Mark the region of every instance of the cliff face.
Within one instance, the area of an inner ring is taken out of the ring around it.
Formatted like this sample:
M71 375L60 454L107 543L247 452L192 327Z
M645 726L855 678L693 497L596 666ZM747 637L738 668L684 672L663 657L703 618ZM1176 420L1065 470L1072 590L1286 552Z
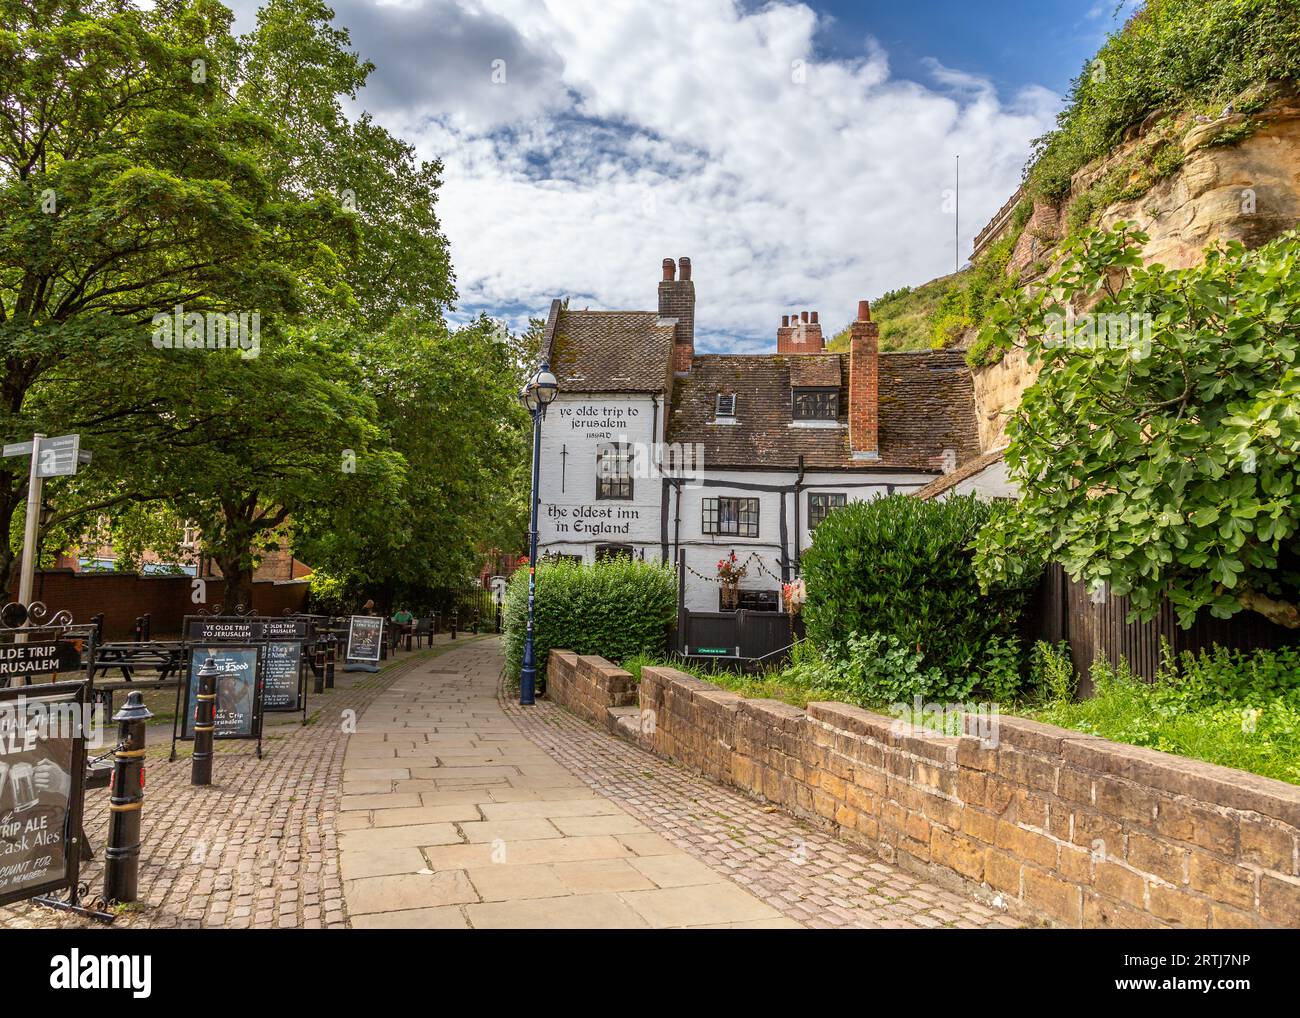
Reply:
M1289 97L1277 100L1251 116L1232 113L1214 120L1176 125L1184 160L1178 170L1158 181L1138 197L1109 204L1093 220L1105 228L1123 220L1139 223L1150 238L1142 253L1146 261L1181 269L1199 263L1207 245L1235 240L1253 248L1300 224L1300 99ZM1080 170L1073 180L1069 197L1060 207L1039 203L1019 239L1007 268L1029 283L1053 256L1075 202L1082 200L1089 188L1130 161L1143 140L1141 135L1117 147L1108 157ZM986 451L1004 442L1005 420L1037 373L1015 352L999 363L975 371L975 390L982 448ZM1255 129L1241 140L1234 140L1245 126Z

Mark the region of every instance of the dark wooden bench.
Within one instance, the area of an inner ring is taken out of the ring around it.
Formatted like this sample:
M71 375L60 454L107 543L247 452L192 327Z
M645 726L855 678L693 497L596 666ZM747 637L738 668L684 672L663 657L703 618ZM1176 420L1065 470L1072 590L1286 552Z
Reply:
M88 668L88 676L93 685L96 673L107 673L113 669L119 669L126 683L134 682L134 672L139 671L151 671L159 673L159 680L167 680L179 675L184 665L186 654L185 643L178 641L148 641L144 642L112 642L96 646Z

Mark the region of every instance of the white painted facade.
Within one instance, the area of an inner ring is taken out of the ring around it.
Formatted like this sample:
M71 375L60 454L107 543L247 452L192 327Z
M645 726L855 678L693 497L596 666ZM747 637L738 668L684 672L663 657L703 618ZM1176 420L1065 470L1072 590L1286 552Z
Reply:
M664 419L662 397L647 395L566 394L562 391L548 409L542 425L542 450L539 495L539 554L578 556L588 563L594 560L597 547L610 544L631 545L638 556L659 558L661 530L662 481L656 477L634 476L631 499L601 499L597 497L597 455L602 444L624 442L635 450L649 452L662 442ZM648 465L641 461L639 473L650 473Z
M679 548L686 552L686 608L696 611L719 610L719 586L714 580L719 559L733 552L748 565L741 591L765 591L779 599L782 578L796 576L796 555L810 546L809 494L840 493L848 503L896 492L917 491L936 477L931 473L896 471L805 472L801 482L796 471L712 470L705 461L702 470L676 481L661 472L665 423L664 400L659 396L560 392L542 424L542 460L539 495L539 554L577 557L591 563L606 546L628 546L636 558L675 561ZM758 499L758 536L704 533L704 500L725 497ZM627 442L634 455L631 498L599 498L597 491L597 458L602 445Z
M936 499L942 501L956 495L975 495L984 499L1015 499L1019 497L1019 486L1009 477L1007 464L1004 459L999 458L981 470L966 477L937 495Z

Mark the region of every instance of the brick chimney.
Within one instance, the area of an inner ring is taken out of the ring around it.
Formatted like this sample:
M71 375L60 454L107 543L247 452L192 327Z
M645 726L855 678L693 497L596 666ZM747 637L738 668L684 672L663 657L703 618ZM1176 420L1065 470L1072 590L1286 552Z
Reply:
M658 314L661 319L672 319L676 321L673 361L674 372L680 375L689 372L693 358L695 293L691 273L691 263L689 257L680 257L675 266L671 257L663 260L663 277L658 290Z
M818 312L803 311L792 315L783 315L777 337L779 354L819 353L824 351L824 340L822 335Z
M871 320L868 300L860 300L857 317L850 327L850 347L848 412L851 450L854 459L875 459L879 457L878 425L879 385L878 326Z

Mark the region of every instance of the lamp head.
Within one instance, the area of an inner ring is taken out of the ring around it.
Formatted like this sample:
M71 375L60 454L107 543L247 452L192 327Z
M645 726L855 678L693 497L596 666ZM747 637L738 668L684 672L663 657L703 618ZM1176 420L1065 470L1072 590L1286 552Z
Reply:
M558 393L558 382L556 376L551 372L548 363L544 360L540 365L537 373L531 383L531 387L535 390L537 398L542 405L547 405L553 401Z

